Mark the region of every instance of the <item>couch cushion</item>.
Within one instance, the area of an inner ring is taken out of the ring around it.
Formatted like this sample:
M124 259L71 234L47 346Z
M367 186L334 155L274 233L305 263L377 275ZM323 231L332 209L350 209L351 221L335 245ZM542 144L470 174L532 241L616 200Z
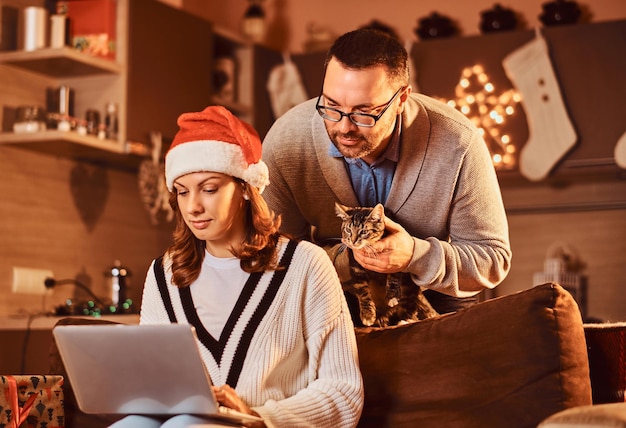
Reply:
M591 404L591 390L587 355L582 320L577 304L570 294L557 284L547 283L518 293L489 300L457 312L406 325L386 328L357 328L359 354L365 389L365 406L359 427L478 427L534 427L545 418L566 408Z
M589 406L581 406L574 408L564 410L551 416L538 425L538 428L619 428L626 428L626 403L611 403Z

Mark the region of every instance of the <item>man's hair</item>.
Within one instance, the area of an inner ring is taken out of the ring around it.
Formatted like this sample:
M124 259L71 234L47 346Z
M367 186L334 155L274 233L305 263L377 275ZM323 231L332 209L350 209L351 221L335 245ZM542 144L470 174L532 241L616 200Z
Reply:
M362 28L344 34L335 40L327 54L324 67L324 72L333 57L347 69L360 70L382 65L387 68L390 79L399 81L403 85L409 84L408 53L399 40L385 32L376 29Z

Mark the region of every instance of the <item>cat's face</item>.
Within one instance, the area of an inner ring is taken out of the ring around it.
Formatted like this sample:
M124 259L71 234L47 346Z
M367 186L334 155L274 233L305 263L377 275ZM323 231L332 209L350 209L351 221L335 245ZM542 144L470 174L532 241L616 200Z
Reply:
M384 221L384 208L380 203L373 208L367 207L349 207L336 203L335 210L337 214L342 220L342 243L353 249L361 249L366 247L379 240L383 235L385 230Z

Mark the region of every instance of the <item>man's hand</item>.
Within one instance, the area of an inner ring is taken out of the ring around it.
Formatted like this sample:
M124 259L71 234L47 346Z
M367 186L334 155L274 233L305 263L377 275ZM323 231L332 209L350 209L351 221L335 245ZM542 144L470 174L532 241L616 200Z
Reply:
M382 273L394 273L403 271L409 264L413 255L414 241L407 231L399 224L386 217L384 219L387 236L367 248L353 251L354 257L357 262L366 269Z

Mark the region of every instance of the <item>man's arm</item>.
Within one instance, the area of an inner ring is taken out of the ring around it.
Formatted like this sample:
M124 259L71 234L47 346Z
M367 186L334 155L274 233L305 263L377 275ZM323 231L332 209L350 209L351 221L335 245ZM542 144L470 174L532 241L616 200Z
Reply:
M490 157L484 142L477 138L463 160L447 215L448 237L415 237L408 233L409 225L401 225L386 217L386 224L388 236L374 245L375 254L370 254L355 252L355 259L366 268L381 272L410 272L415 284L457 297L466 297L496 286L505 278L510 268L511 253L508 235L508 225L497 179ZM422 215L429 215L428 201L423 201L424 209ZM442 194L441 200L447 196Z

